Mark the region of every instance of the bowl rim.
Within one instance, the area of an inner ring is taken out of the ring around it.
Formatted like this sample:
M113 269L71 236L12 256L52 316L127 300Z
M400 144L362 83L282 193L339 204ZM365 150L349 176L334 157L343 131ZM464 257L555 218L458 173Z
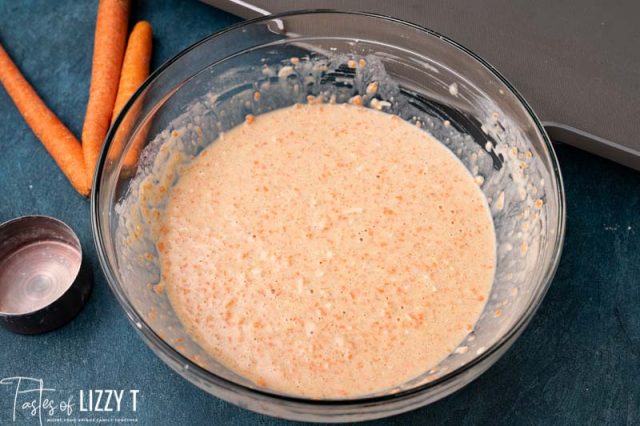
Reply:
M178 373L192 380L194 374L199 379L214 385L236 392L240 391L257 397L310 406L349 407L396 401L419 395L468 372L474 367L490 359L493 355L509 348L526 327L538 309L549 288L558 267L562 252L566 225L566 204L563 180L557 157L550 140L540 120L525 99L515 88L494 66L466 47L435 31L401 19L375 13L329 9L302 9L245 20L217 31L184 49L153 71L127 102L109 129L102 148L93 179L93 190L91 194L91 224L93 238L99 262L110 288L132 324L148 346L166 363L166 356L185 367ZM552 246L554 251L542 276L541 284L535 291L532 301L510 329L487 349L465 364L430 382L402 391L379 396L344 399L311 399L281 394L243 385L215 374L193 362L181 354L154 332L125 296L106 256L99 212L100 206L99 198L101 177L107 160L107 152L113 141L116 131L133 105L151 83L155 81L163 72L184 56L202 45L223 35L257 23L295 16L330 14L360 16L405 26L437 38L469 56L506 86L519 102L533 121L542 141L552 167L551 174L555 178L558 209L558 226ZM174 369L178 368L174 365L169 365Z

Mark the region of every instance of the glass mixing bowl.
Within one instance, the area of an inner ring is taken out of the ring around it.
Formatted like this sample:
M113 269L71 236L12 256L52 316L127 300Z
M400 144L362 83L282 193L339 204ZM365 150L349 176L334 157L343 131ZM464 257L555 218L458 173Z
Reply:
M384 417L426 405L452 393L480 375L503 355L525 328L541 302L558 265L564 233L565 209L561 176L551 144L536 115L504 77L472 52L439 34L396 19L362 13L313 11L292 13L245 22L215 34L189 48L158 69L133 96L109 132L96 173L92 201L93 230L101 265L116 297L148 346L168 365L191 382L214 395L248 409L278 417L310 421L354 421ZM476 326L452 354L419 377L390 389L353 399L313 400L276 393L253 383L225 368L201 349L183 330L158 282L160 276L154 238L170 186L179 178L181 168L225 131L242 122L248 114L259 114L299 102L350 102L357 94L364 105L395 114L429 132L450 148L476 178L487 199L495 226L497 242L497 268L491 295ZM379 83L376 93L366 92L371 82Z

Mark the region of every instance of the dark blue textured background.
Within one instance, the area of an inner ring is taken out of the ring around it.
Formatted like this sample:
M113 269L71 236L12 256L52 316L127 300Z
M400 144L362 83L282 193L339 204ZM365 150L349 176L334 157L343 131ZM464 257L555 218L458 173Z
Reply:
M383 421L379 424L588 424L593 423L640 424L640 173L565 146L557 147L567 190L568 222L566 245L558 273L536 317L511 350L488 372L458 393L428 407ZM46 386L58 389L56 396L77 395L80 389L140 389L137 419L144 425L273 424L285 422L244 411L206 394L179 377L155 357L136 334L109 289L97 262L90 230L88 202L77 195L21 119L5 92L0 88L0 221L27 214L46 214L62 219L76 230L95 271L95 286L90 301L74 322L61 329L41 336L19 336L0 329L0 378L20 375L44 379ZM0 0L0 41L44 99L76 135L80 134L88 93L96 1ZM238 20L194 0L135 1L132 20L147 19L154 25L154 67L203 37ZM0 386L0 424L10 423L13 393L8 386ZM18 415L18 424L32 423L34 419Z

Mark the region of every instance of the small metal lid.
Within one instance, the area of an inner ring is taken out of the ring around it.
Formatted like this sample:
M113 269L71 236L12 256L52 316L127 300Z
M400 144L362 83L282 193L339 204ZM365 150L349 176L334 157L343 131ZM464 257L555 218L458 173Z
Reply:
M0 224L0 323L13 332L25 334L33 334L47 332L62 326L76 316L84 305L91 291L92 281L91 269L83 258L80 242L73 230L63 222L48 216L24 216Z

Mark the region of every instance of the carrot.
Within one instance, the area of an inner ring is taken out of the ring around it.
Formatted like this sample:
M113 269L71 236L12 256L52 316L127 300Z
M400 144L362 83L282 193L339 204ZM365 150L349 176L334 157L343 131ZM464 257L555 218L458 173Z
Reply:
M113 122L128 100L149 75L150 63L152 48L152 26L146 21L140 21L134 27L129 37L122 67L115 105L113 110L112 121Z
M88 196L90 188L84 161L81 144L71 132L46 105L26 79L0 44L0 81L26 122L76 190L83 196Z
M140 21L134 27L129 37L123 63L118 90L112 117L112 123L121 111L124 106L129 99L149 75L150 64L152 49L152 27L147 21ZM144 137L137 137L125 157L124 162L124 167L129 168L134 167L140 154ZM135 116L136 108L129 113Z
M99 0L96 24L90 91L82 134L82 144L85 162L87 168L89 183L92 179L103 142L109 127L118 89L119 79L126 44L130 0Z

